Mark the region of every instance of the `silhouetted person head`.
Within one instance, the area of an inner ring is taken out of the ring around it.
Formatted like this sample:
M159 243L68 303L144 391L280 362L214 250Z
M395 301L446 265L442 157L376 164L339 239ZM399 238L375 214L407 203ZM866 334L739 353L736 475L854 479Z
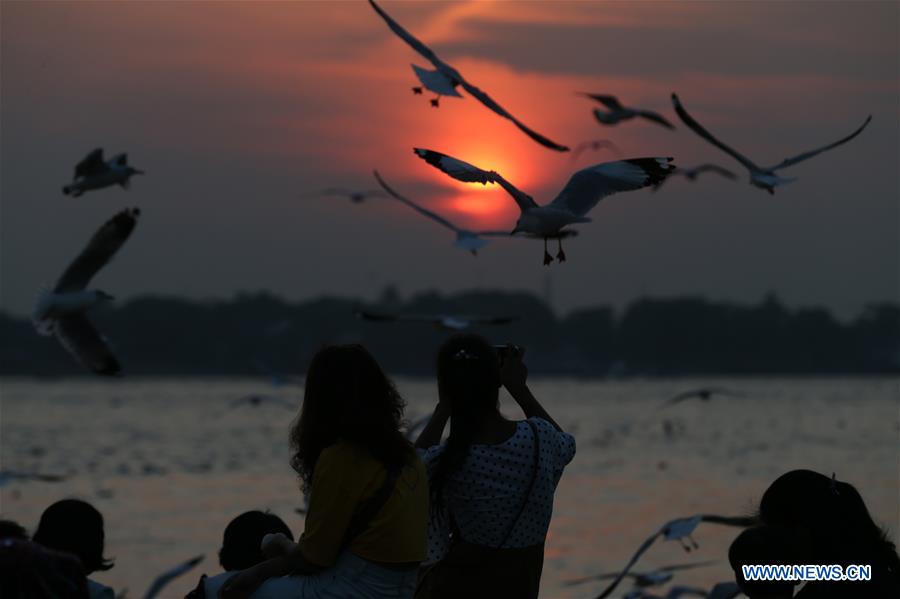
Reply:
M728 558L735 575L735 580L743 592L752 599L779 599L793 597L794 583L787 581L753 581L744 579L742 565L788 565L809 563L802 546L787 530L781 528L761 526L744 530L729 547Z
M294 454L291 461L292 466L299 475L305 489L309 490L315 465L322 450L340 440L364 449L388 469L399 470L414 456L411 443L400 432L404 403L394 385L368 351L359 345L345 345L324 347L313 358L306 375L304 400L299 418L292 428L290 438Z
M74 499L65 499L57 502L48 507L42 515L33 539L37 543L54 550L70 553L78 557L86 574L110 569L113 565L112 561L103 557L105 534L102 514L89 503Z
M261 543L264 536L271 533L281 533L293 541L294 537L286 524L277 516L268 512L256 511L248 511L234 518L225 528L222 546L219 552L219 561L224 570L228 571L243 570L265 561L265 557L261 550Z
M484 420L499 412L500 363L497 351L482 337L471 334L458 334L447 340L439 350L437 358L437 378L442 401L449 402L450 414L450 430L445 449L431 471L430 486L432 505L436 510L442 503L443 489L449 477L463 465L476 434Z
M765 492L760 503L760 519L765 525L783 527L799 538L806 538L810 547L812 563L825 564L869 564L873 566L873 578L880 584L888 584L900 594L900 561L894 544L872 518L860 494L852 485L810 470L793 470L776 479Z
M0 540L5 539L28 540L28 536L26 530L15 521L2 519L0 522Z
M0 596L4 599L88 599L89 595L86 576L78 559L73 555L52 550L27 540L9 537L0 539Z

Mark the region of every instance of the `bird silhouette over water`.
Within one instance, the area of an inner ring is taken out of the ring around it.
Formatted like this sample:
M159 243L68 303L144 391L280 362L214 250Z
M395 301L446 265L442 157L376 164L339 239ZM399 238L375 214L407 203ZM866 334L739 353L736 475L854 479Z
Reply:
M121 366L106 342L85 315L86 311L98 305L112 300L113 296L99 289L85 290L87 284L113 257L130 237L136 225L140 211L136 208L119 212L102 226L93 236L86 247L65 270L52 291L42 292L36 304L32 318L38 333L45 335L55 335L62 345L86 367L98 374L111 375L119 373Z

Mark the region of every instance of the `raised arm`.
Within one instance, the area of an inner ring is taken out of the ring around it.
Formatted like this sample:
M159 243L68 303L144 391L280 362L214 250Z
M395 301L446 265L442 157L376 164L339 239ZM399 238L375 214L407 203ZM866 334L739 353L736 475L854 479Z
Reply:
M527 385L528 370L523 361L524 351L511 346L503 359L501 366L501 382L520 407L527 418L538 417L548 422L562 433L561 428L538 401Z
M450 415L449 407L443 402L439 401L430 419L416 440L414 445L418 449L426 449L439 444L445 427Z

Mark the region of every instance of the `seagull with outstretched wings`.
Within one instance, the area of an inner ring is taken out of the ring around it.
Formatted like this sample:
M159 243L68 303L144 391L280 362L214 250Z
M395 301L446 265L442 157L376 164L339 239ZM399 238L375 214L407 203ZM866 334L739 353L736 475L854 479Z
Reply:
M666 401L661 407L664 408L681 402L690 399L696 398L702 401L707 401L715 395L734 397L743 397L743 394L723 387L704 387L690 390L679 393Z
M199 555L183 562L168 570L159 575L153 582L144 596L144 599L153 599L158 596L161 592L170 582L186 573L192 569L204 559L204 555Z
M63 187L63 193L74 197L78 197L87 191L100 189L117 184L126 189L129 187L131 176L145 173L128 165L127 153L120 153L108 161L104 160L103 148L96 148L76 165L73 182Z
M796 178L782 178L777 175L776 171L789 167L813 157L821 153L846 143L858 136L870 123L872 116L868 116L861 126L849 135L834 142L821 147L784 160L773 166L761 167L742 154L738 152L715 137L694 119L686 110L681 103L677 95L673 93L671 97L676 112L680 118L687 126L701 137L731 156L746 168L750 175L750 184L774 194L775 187L792 182Z
M668 583L674 576L676 572L711 565L715 561L705 561L683 564L677 564L661 567L651 571L639 572L633 571L628 573L627 577L633 579L634 586L643 588L662 585ZM619 576L620 572L613 572L584 577L567 581L565 586L574 586L583 584L588 582L611 579Z
M511 121L522 131L536 142L550 149L558 151L568 151L568 147L559 144L529 128L496 102L485 92L465 80L457 70L440 59L433 51L407 31L377 5L373 0L369 0L371 6L384 20L392 31L434 66L436 70L429 70L412 64L414 72L424 87L436 93L438 97L431 100L431 105L438 108L440 96L461 97L456 88L461 87L488 108L500 116ZM421 87L414 87L413 92L420 95L423 91Z
M456 234L455 246L470 252L473 256L477 256L478 251L489 243L488 237L511 237L510 232L489 230L481 231L474 231L457 226L449 220L401 195L388 185L376 170L374 174L377 181L389 195L426 217L451 230Z
M113 300L112 296L102 290L86 290L88 282L112 259L134 231L140 211L136 208L120 211L102 226L91 239L87 246L75 259L64 272L53 289L41 293L34 310L32 318L38 332L44 335L55 335L62 345L85 366L97 374L112 375L119 373L120 366L105 340L88 319L85 312L96 305Z
M605 125L615 125L621 122L637 118L642 118L660 125L669 129L675 129L674 125L657 112L641 109L632 108L623 106L615 96L598 94L580 93L580 95L590 98L604 106L606 110L595 108L593 113L597 121Z
M375 322L421 322L430 323L441 329L459 331L467 329L473 326L490 325L505 325L517 320L517 317L503 316L482 316L442 314L434 315L404 314L391 314L362 310L358 310L354 312L359 319Z
M621 151L615 143L606 139L598 139L579 143L575 148L571 156L571 162L575 162L582 153L587 150L590 150L595 152L604 149L610 150L617 157L621 156Z
M495 171L488 171L442 153L425 149L414 148L414 153L426 162L457 180L465 182L495 183L503 187L520 208L520 216L511 234L524 233L544 240L544 265L550 264L553 258L547 250L547 239L557 239L559 244L556 258L562 263L566 258L561 245L562 238L570 235L571 231L564 228L570 225L592 221L587 215L603 198L618 192L632 191L655 185L665 178L675 168L670 157L639 158L602 163L582 169L574 173L565 186L549 204L539 206L533 198L515 187Z
M604 599L611 594L624 578L628 576L631 569L644 552L660 537L666 540L677 540L687 552L700 547L692 537L692 534L699 524L704 522L745 528L758 524L757 518L740 516L735 517L706 514L700 514L686 518L679 518L668 522L644 541L622 570L600 595L596 599Z

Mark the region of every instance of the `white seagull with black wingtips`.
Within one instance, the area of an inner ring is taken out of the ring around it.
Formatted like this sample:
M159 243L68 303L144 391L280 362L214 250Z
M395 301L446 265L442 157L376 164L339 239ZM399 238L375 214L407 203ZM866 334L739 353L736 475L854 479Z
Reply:
M557 239L559 244L556 258L562 263L566 258L561 245L561 239L575 232L563 228L569 225L592 221L586 215L601 199L618 192L637 190L660 183L675 167L671 163L672 157L658 157L640 158L601 163L575 172L564 187L550 203L541 206L529 195L516 188L495 171L486 171L463 161L432 150L413 148L416 155L455 179L465 182L495 183L504 188L519 206L521 214L511 234L524 233L544 240L544 265L550 264L553 258L547 250L547 239Z
M873 117L869 115L860 127L848 136L822 147L788 158L773 166L767 167L760 167L749 159L716 138L694 119L683 107L677 95L673 93L671 97L676 112L683 122L696 133L734 158L748 169L750 176L750 184L774 194L775 187L781 185L792 182L796 178L782 178L777 175L776 171L789 167L848 142L860 134L867 126Z
M93 236L87 246L69 266L62 275L53 290L43 292L37 302L33 315L33 321L38 332L44 335L55 335L62 345L86 367L98 374L115 375L121 370L120 364L102 337L87 318L85 312L98 304L113 300L112 296L101 290L86 290L86 286L99 270L105 266L128 239L135 227L140 211L136 208L122 211L106 222Z
M87 191L100 189L117 184L126 189L130 186L130 177L136 174L144 174L144 172L129 166L126 152L119 154L108 161L104 160L102 148L97 148L91 152L76 165L74 179L72 183L63 187L63 193L74 197L78 197Z
M471 95L495 113L511 121L522 131L536 142L550 149L558 151L569 151L568 147L559 144L529 128L502 107L485 92L466 81L456 69L441 60L433 51L403 28L377 5L373 0L369 0L372 7L384 20L392 31L437 68L431 71L412 64L414 71L424 87L436 93L438 97L431 100L431 105L438 108L440 96L449 96L462 97L455 89L460 86ZM415 87L413 93L422 94L422 87Z

